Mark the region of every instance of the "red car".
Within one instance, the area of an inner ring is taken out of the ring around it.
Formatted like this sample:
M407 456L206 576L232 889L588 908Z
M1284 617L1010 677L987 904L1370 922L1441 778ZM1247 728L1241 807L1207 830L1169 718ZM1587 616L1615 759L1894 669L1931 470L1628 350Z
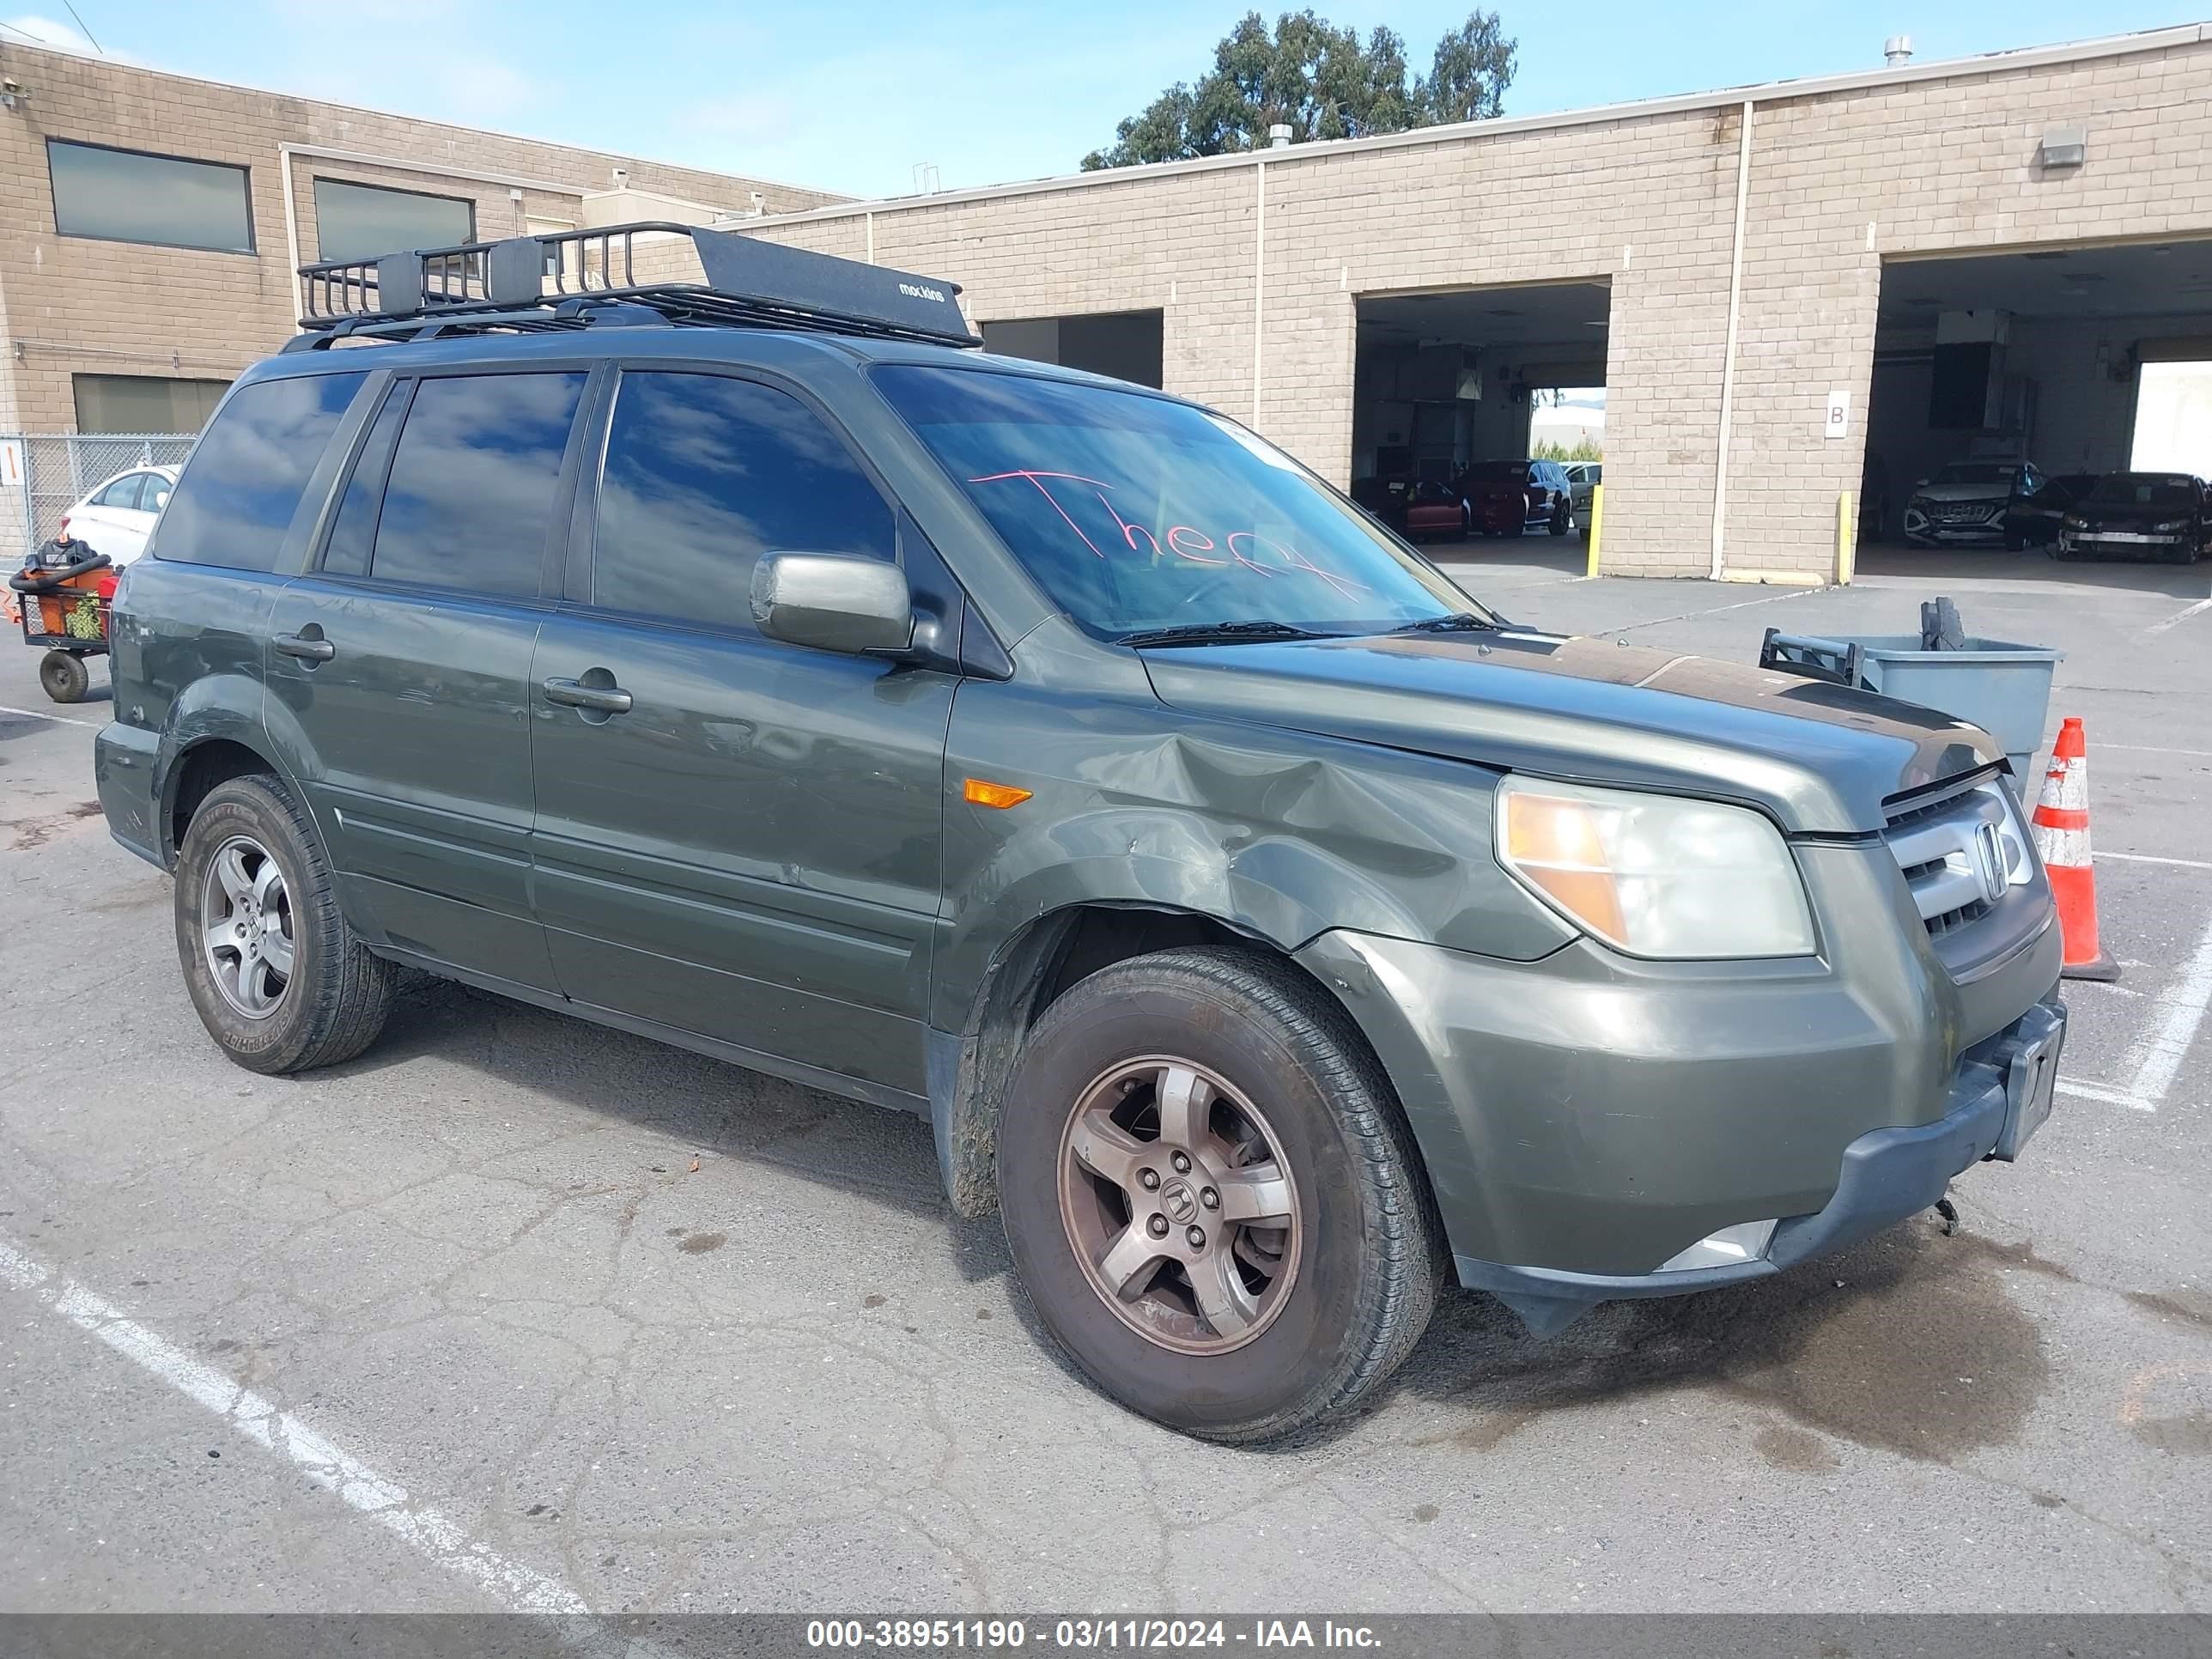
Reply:
M1440 482L1422 482L1413 486L1404 500L1405 531L1409 540L1434 537L1465 538L1473 522L1468 503L1457 489Z
M1518 536L1531 529L1547 529L1554 536L1566 536L1575 530L1571 485L1562 465L1551 460L1525 459L1476 463L1462 474L1456 487L1468 504L1473 526L1486 535Z

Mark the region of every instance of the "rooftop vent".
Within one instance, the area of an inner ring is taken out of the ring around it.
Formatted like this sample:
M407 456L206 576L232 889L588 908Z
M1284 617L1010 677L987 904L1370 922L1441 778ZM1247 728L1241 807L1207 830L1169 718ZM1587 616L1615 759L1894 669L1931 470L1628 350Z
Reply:
M1275 123L1269 128L1270 147L1278 149L1291 147L1293 137L1293 129L1288 123Z
M1909 35L1899 34L1887 39L1884 46L1885 60L1888 67L1904 67L1911 63L1913 52L1911 39Z

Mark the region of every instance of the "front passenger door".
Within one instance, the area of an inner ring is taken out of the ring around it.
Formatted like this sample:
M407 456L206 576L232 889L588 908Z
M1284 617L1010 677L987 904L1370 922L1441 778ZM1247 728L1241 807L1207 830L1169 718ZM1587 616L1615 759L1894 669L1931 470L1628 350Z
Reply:
M737 374L629 368L616 386L592 524L577 532L592 553L587 569L572 564L568 605L542 628L532 675L537 902L562 990L574 1000L912 1097L923 1093L923 1018L939 890L944 750L956 676L775 641L756 631L749 606L752 566L763 551L817 551L897 557L896 520L884 496L822 415L791 392Z

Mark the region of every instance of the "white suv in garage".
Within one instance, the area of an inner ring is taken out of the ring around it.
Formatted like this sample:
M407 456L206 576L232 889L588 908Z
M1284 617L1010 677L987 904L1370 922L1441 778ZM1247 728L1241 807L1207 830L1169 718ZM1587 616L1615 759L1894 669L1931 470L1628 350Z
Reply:
M1902 526L1907 539L1916 544L2002 542L2016 549L2021 544L2008 534L2008 516L2014 501L2033 496L2043 486L2044 476L2033 464L2023 461L1966 460L1949 463L1931 478L1919 479L1905 507Z

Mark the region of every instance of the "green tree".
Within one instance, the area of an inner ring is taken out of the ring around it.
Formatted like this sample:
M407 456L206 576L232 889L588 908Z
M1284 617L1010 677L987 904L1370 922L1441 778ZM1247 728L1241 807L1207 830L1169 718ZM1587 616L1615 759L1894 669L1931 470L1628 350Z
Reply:
M1356 29L1336 27L1309 9L1279 15L1272 31L1259 13L1249 13L1215 49L1213 68L1194 84L1177 82L1139 113L1119 123L1115 144L1083 158L1085 171L1264 148L1274 124L1287 124L1299 142L1354 137L1496 116L1515 72L1516 42L1501 37L1497 15L1478 10L1437 44L1430 74L1409 81L1405 42L1395 31L1378 26L1363 42Z

